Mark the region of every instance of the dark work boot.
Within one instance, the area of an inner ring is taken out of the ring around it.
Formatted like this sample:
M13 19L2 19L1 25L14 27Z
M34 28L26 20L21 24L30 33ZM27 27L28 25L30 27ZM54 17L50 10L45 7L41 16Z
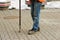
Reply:
M40 29L39 27L37 31L36 29L36 31L32 29L28 31L28 34L31 35L41 30Z

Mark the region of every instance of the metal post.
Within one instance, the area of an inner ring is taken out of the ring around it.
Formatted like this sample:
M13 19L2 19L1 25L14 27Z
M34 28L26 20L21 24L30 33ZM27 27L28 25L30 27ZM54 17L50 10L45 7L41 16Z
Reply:
M19 9L19 33L21 30L21 9Z

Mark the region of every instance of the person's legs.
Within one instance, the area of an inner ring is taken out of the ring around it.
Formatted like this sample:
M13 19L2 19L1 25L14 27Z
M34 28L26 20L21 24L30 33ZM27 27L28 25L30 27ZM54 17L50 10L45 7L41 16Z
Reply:
M28 34L33 34L33 33L38 31L39 25L39 19L40 11L41 3L35 2L37 3L32 4L31 7L31 14L33 22L33 27L29 32Z
M39 26L39 19L40 11L41 3L38 3L38 2L34 4L34 8L33 19L33 30L36 31L38 30Z

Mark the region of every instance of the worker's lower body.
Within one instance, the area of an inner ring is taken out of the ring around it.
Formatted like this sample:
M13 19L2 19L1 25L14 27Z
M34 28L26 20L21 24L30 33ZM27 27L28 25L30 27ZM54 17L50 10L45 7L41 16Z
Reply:
M29 30L28 34L32 34L40 30L39 23L40 9L41 9L40 6L41 8L41 3L37 2L36 3L32 3L31 6L31 14L33 22L33 28L30 30Z

